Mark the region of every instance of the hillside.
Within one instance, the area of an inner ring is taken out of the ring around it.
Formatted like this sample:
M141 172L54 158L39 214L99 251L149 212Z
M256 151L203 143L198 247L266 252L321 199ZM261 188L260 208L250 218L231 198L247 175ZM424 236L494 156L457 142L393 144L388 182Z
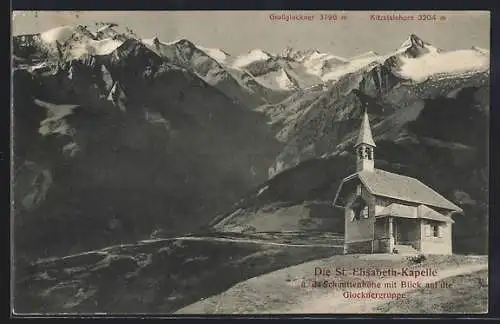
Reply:
M338 290L321 288L304 287L300 284L315 279L329 279L314 275L316 267L325 268L340 265L346 269L375 267L386 268L408 267L412 269L435 269L444 275L451 270L465 272L469 268L477 267L482 269L487 267L486 258L470 256L432 256L418 264L405 256L369 255L336 255L343 249L325 246L277 244L269 240L259 240L249 241L239 238L224 240L188 236L183 238L149 240L126 245L114 246L59 258L43 259L17 273L16 284L15 311L21 313L39 313L46 314L61 313L82 315L96 312L120 314L135 313L170 314L200 314L293 313L295 309L300 313L343 312L340 307L318 309L314 312L305 309L307 303L322 306L314 301L334 298ZM477 287L477 281L458 278L466 287ZM478 300L477 307L484 310L484 300ZM442 289L440 295L447 295L452 290ZM445 312L457 312L457 308L448 308ZM341 280L360 280L347 276ZM350 301L351 305L360 305L359 301ZM393 302L384 307L398 307ZM421 292L409 292L408 296Z
M208 239L196 240L186 238L152 240L102 249L64 257L41 260L17 273L16 278L16 286L15 311L22 313L64 313L77 314L110 313L120 314L137 313L170 314L183 307L207 297L224 291L240 281L285 267L316 259L334 255L340 251L331 247L309 247L277 245L264 241L253 242L221 241Z
M214 315L225 314L388 314L463 313L462 305L475 313L485 313L488 304L486 299L485 290L488 284L484 280L488 266L486 257L460 256L433 256L418 264L405 257L394 255L343 255L320 259L284 268L240 282L220 294L214 295L182 308L174 314L209 314ZM352 274L353 269L400 269L403 268L417 270L432 269L437 271L438 276L415 279L407 279L412 282L419 282L425 287L418 289L395 287L385 287L382 283L406 281L404 277L357 276ZM394 294L392 298L375 299L347 298L342 293L347 292L353 294L366 291L389 294ZM352 284L369 283L380 283L382 288L346 288L339 286L348 282ZM426 288L424 283L437 281L451 283L451 288ZM468 288L467 295L480 297L464 306L462 295L453 292L464 292ZM336 273L334 269L345 269L346 276ZM324 269L331 269L330 275L325 275Z
M14 66L15 178L14 191L15 195L16 257L28 258L68 254L122 242L146 238L157 228L172 234L193 230L213 217L214 213L233 202L249 188L266 180L268 169L281 146L267 128L265 117L238 104L191 72L164 59L133 38L128 38L108 54L86 53L74 58L74 45L58 46L61 57L48 50L43 61L30 54L23 57L26 63ZM33 53L44 52L42 46Z

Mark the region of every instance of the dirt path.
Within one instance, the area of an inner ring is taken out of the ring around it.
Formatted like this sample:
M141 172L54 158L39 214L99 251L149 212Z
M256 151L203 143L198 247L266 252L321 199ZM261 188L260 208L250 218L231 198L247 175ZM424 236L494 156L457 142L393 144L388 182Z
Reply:
M391 300L391 299L345 299L342 294L344 290L338 289L319 297L306 300L301 303L292 309L284 312L285 313L347 313L355 314L362 313L373 313L376 306ZM423 287L425 284L435 282L452 277L471 273L487 269L488 264L470 264L441 270L436 277L422 277L418 280ZM417 288L400 288L391 291L401 293L407 293ZM394 281L394 277L382 280L378 280L382 285ZM388 288L381 288L379 289L368 289L373 292L388 292ZM350 292L356 292L367 291L367 289L351 289ZM276 310L270 310L269 313L284 313L277 308ZM444 288L435 288L438 289L446 289Z
M188 236L184 237L177 237L176 240L180 240L203 241L212 241L227 242L244 243L264 245L282 246L291 247L343 247L343 245L321 244L304 244L282 243L274 242L261 239L255 239L233 238L206 237L193 237ZM145 240L141 242L146 242Z
M35 264L50 262L78 257L93 254L102 254L107 251L119 248L135 247L141 244L146 244L179 240L180 241L210 241L227 242L242 243L277 246L292 247L303 247L307 248L314 247L322 247L343 248L343 245L323 244L304 244L282 243L274 242L261 239L228 238L212 237L182 236L178 237L140 240L136 243L112 245L101 249L92 250L60 257L54 257L42 258L36 261Z

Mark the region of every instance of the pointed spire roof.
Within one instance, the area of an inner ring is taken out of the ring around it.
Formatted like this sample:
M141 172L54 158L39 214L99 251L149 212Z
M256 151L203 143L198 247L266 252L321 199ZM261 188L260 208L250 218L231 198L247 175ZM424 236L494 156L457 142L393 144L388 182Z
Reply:
M361 144L365 144L370 145L374 147L376 147L375 143L373 140L371 129L370 127L368 115L366 109L364 112L359 134L355 146L356 147Z

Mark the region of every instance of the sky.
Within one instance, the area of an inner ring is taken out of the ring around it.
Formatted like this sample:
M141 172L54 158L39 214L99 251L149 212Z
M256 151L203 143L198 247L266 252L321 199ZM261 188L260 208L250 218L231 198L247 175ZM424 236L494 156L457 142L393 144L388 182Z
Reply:
M71 12L41 11L22 12L18 11L13 14L12 30L14 35L38 33L58 26L82 24L91 27L97 22L103 21L116 23L123 27L129 27L138 35L143 38L157 37L164 42L185 38L201 46L221 49L233 55L241 54L257 48L272 53L278 53L287 47L303 50L311 48L341 56L350 57L370 51L385 54L395 50L412 34L437 47L446 50L467 49L473 46L490 49L490 14L486 11L385 12L347 11L133 11L75 11ZM437 20L392 21L384 20L374 20L372 15L387 15L389 14L418 17L419 14L436 15ZM271 16L291 15L313 16L313 20L272 20ZM337 20L321 20L322 15L331 19L336 15Z

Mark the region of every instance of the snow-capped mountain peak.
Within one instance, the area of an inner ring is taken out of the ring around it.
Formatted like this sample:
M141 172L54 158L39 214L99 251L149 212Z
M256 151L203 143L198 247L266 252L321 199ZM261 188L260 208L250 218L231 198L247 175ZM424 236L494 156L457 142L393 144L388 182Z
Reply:
M412 58L416 58L429 53L434 54L441 52L441 50L433 46L429 43L423 40L414 34L412 34L404 41L396 52L396 53L400 53L407 57Z
M157 37L152 37L154 38L144 38L140 40L142 43L148 46L154 46L156 47L160 45L166 45L166 43L160 41Z
M393 57L397 57L399 61L399 66L396 70L401 77L421 81L433 75L453 75L477 71L483 71L489 67L489 57L485 56L485 51L478 48L474 48L466 50L444 51L437 48L424 41L415 35L413 33L401 46L399 50L395 52Z
M259 61L263 61L267 60L271 58L271 54L267 53L260 49L252 49L252 50L248 52L249 53L237 57L233 64L233 67L238 68L242 68L254 62Z
M104 24L97 29L97 33L103 32L110 29L114 27L117 27L118 25L114 23L107 23L109 24Z
M86 26L78 25L65 25L48 30L40 34L40 40L45 44L53 51L61 51L66 55L68 59L76 59L88 55L107 55L123 44L123 41L110 37L98 37L88 30Z
M215 60L220 63L224 63L230 56L230 54L229 54L223 50L218 48L210 48L198 45L196 45L196 47Z
M186 38L182 38L178 40L175 43L175 44L183 46L195 46L195 44Z
M266 59L271 57L272 56L271 54L261 49L256 48L249 51L248 54L256 56L259 56L263 58L261 59Z
M63 26L55 27L40 34L40 39L44 42L50 44L60 43L61 44L65 43L74 36L77 32L77 26L69 25L65 25Z
M156 48L160 46L174 46L194 49L195 48L203 52L210 57L216 61L220 63L224 63L229 56L231 55L220 49L216 48L212 48L206 47L196 44L185 38L177 39L173 41L167 42L163 42L158 39L158 37L152 37L154 38L142 39L141 41L148 46Z
M426 43L420 38L416 35L414 34L412 34L401 44L400 49L406 49L410 47L421 47L421 48L425 47Z
M321 52L317 49L297 50L291 47L286 47L279 55L278 53L278 57L286 58L295 60L300 61L312 54L316 53L318 54Z
M185 54L211 58L221 66L202 72L204 73L215 73L221 69L229 73L236 73L237 79L241 73L248 73L266 88L288 90L338 80L347 74L372 68L376 64L383 64L387 62L390 69L400 77L415 80L421 80L433 74L453 74L487 68L489 64L488 50L475 46L467 50L445 52L431 45L414 34L410 34L396 51L383 55L370 51L348 58L322 52L315 48L300 50L288 47L276 55L257 48L238 56L232 56L222 49L199 45L185 38L181 38L170 42L163 42L157 37L139 40L154 52L175 62L177 54L184 58ZM113 23L103 22L95 26L94 32L81 25L72 26L68 25L51 29L37 35L41 42L55 54L62 53L66 59L75 59L89 55L108 55L129 39L138 39L131 30Z
M345 58L327 53L321 53L318 51L310 54L307 58L307 60L325 61L334 59L340 61L346 62L349 60Z

